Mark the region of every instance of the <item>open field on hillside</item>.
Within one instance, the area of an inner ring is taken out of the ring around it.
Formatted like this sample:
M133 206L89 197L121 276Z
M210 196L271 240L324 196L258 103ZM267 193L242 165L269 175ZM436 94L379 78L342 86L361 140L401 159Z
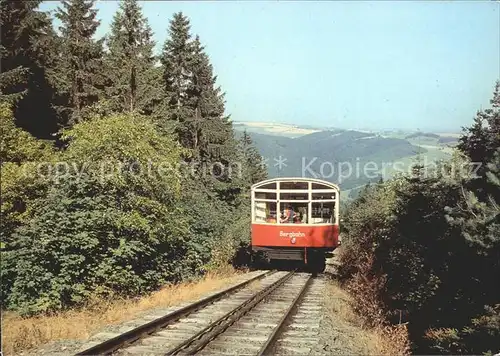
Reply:
M424 148L425 148L430 152L436 150L445 154L449 154L450 155L453 153L454 149L453 147L442 145L419 145ZM435 155L439 156L439 154L437 152Z
M384 179L390 179L399 173L403 174L410 173L412 165L418 162L418 160L427 165L443 160L446 160L450 158L453 152L453 148L445 146L423 145L419 145L427 151L420 155L414 155L401 158L391 162L387 162L379 172ZM349 202L354 198L365 185L363 184L358 186L343 190L340 196L341 202Z
M462 134L463 133L453 132L449 132L439 133L439 132L435 134L445 137L450 137L459 138Z
M435 146L425 145L420 145L428 151L421 155L415 155L402 158L385 166L383 173L384 179L388 179L392 177L398 173L410 172L412 165L416 163L420 160L424 164L430 164L437 161L449 159L453 149L448 147L444 148Z
M245 129L252 132L266 133L270 134L288 136L295 136L295 137L309 134L321 131L322 130L303 128L294 125L278 123L256 122L235 122L234 124L236 129L240 129L241 130Z

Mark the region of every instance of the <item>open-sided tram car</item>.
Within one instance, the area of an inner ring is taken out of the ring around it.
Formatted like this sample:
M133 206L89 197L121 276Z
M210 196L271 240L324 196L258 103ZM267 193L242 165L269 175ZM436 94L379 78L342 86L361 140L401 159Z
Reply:
M262 256L266 261L275 260L300 260L314 270L323 270L325 266L325 257L339 245L339 186L323 180L304 178L274 178L254 184L251 189L252 233L251 243L254 254Z

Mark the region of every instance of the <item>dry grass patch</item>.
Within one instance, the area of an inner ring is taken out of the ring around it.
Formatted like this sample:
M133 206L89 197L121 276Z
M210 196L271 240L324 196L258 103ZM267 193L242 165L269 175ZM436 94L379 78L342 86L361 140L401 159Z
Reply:
M327 285L326 304L326 311L331 321L336 333L335 342L334 348L340 350L344 353L352 354L375 355L410 355L410 350L406 325L401 325L389 327L380 326L376 327L369 327L364 323L362 318L354 311L351 305L352 301L351 296L339 286L336 281L332 281Z
M71 310L51 315L23 318L12 312L3 312L2 327L2 339L3 351L5 355L19 354L20 352L35 348L52 341L67 340L79 340L86 339L103 327L107 325L119 323L133 319L138 313L157 307L168 307L200 298L207 293L224 287L235 282L237 277L241 274L232 269L216 273L209 273L203 279L193 282L167 286L158 291L140 299L104 300L95 301L86 307L78 310Z

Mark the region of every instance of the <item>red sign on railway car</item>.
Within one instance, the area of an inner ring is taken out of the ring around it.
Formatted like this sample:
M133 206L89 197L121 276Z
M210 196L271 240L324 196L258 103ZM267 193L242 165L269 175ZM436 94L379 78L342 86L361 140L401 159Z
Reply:
M338 237L339 229L338 225L300 226L302 227L292 226L288 227L283 225L257 224L252 224L252 245L257 246L281 246L310 247L334 248L338 246ZM292 243L292 239L296 240Z
M302 232L288 232L280 231L279 237L288 237L292 238L301 237L305 237L306 235Z

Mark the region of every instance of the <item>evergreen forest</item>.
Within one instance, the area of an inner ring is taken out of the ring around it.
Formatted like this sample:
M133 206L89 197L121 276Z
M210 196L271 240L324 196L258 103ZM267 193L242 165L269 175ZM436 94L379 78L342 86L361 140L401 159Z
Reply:
M171 17L166 40L157 54L155 36L137 0L122 0L106 35L98 40L95 35L100 25L94 0L63 0L54 15L61 27L55 29L52 15L38 9L42 0L20 1L0 0L1 26L0 123L1 137L1 307L25 316L40 315L83 306L91 299L117 296L138 297L156 290L166 284L198 278L208 271L231 263L248 248L250 232L250 185L267 178L267 171L249 134L237 135L225 106L225 91L220 87L201 34L192 33L189 17L179 11ZM416 161L412 173L365 186L357 199L342 207L342 243L340 281L353 297L355 308L368 325L401 325L407 328L415 354L494 354L500 351L500 82L496 82L490 106L479 111L470 126L464 129L452 159L429 168Z
M37 9L41 1L7 1L1 0L1 62L0 89L2 202L1 259L2 307L27 315L60 310L83 305L91 298L118 295L130 297L143 295L165 284L196 278L211 269L231 262L237 250L249 244L249 188L252 183L266 178L265 169L249 135L237 138L225 109L224 95L200 37L192 33L188 16L176 12L171 19L167 38L160 53L154 53L154 35L136 0L123 0L105 37L96 41L95 36L99 23L93 0L64 0L54 15L62 24L56 32L51 15Z

